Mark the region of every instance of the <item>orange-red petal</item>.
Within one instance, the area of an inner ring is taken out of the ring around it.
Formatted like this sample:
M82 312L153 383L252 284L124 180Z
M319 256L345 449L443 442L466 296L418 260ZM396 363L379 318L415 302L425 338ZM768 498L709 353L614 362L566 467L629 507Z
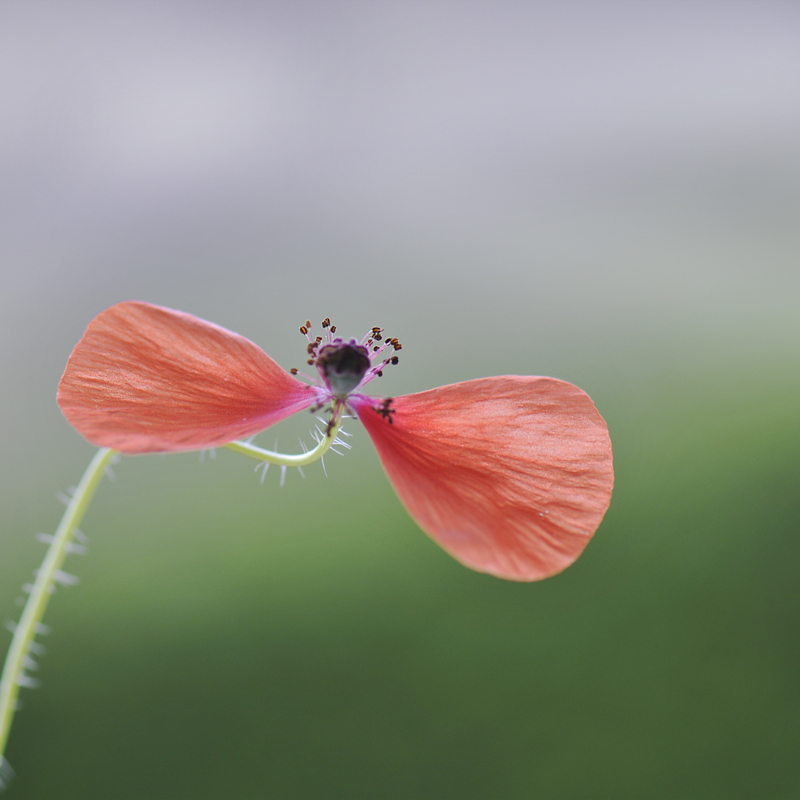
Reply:
M133 300L117 304L96 316L71 354L58 391L58 403L69 422L92 443L128 453L159 452L197 449L215 446L253 434L316 402L314 390L292 377L256 345L239 335L185 313Z
M368 402L354 399L361 419L371 437L390 480L402 502L420 527L449 553L468 567L507 579L532 581L558 573L576 560L599 525L610 502L613 483L612 451L607 427L588 395L570 383L543 377L502 376L464 382L393 399L392 423Z

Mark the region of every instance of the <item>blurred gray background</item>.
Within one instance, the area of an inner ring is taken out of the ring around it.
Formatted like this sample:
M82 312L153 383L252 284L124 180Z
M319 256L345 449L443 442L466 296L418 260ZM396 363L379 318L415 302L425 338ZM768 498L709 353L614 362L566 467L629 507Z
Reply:
M301 365L305 347L297 325L329 316L346 335L380 324L404 343L401 361L374 390L394 395L491 374L545 374L573 381L590 393L610 426L619 477L610 513L584 557L564 575L534 587L507 584L465 571L425 539L405 515L380 472L369 439L353 424L355 452L280 489L272 472L262 488L248 463L224 452L200 465L197 454L124 460L116 483L103 485L85 526L93 542L88 558L74 565L83 586L56 597L47 618L55 627L39 693L28 693L7 754L19 775L10 797L375 797L789 796L800 792L796 755L800 710L797 575L800 314L800 6L795 2L95 2L4 2L0 14L0 599L10 617L19 588L43 554L32 534L53 529L61 512L53 494L78 480L93 451L63 420L53 398L66 359L92 316L117 301L134 298L185 310L249 336L286 367ZM310 425L305 416L276 432L289 452Z

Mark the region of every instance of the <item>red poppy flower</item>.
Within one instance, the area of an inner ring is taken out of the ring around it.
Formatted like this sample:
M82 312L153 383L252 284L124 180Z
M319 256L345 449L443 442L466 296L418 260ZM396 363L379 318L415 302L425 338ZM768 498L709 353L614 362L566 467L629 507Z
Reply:
M359 417L371 438L394 489L417 524L444 549L469 568L512 580L538 580L563 570L579 556L600 523L610 501L613 482L612 452L607 427L588 396L572 384L546 377L505 376L473 380L396 398L373 398L358 391L398 359L399 342L375 328L360 341L338 338L328 319L323 324L324 336L308 337L308 361L321 376L310 385L293 377L248 339L190 315L140 302L123 302L103 312L92 321L70 357L58 390L58 403L69 422L92 443L127 453L161 452L209 448L252 435L302 409L330 406L332 426L347 409Z

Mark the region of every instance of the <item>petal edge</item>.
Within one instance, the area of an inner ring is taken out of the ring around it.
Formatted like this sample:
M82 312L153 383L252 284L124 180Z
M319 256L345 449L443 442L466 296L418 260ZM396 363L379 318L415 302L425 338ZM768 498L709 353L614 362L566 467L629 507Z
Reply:
M138 301L126 301L101 312L91 323L71 354L58 388L57 401L67 420L90 442L126 453L162 452L208 448L253 434L316 402L315 390L292 377L254 343L237 334L185 313Z
M463 382L393 399L392 424L374 407L374 400L359 398L354 404L392 484L411 516L429 536L465 566L503 578L524 581L540 580L563 570L578 557L601 522L610 500L613 483L612 451L606 424L586 393L571 384L547 377L504 376Z

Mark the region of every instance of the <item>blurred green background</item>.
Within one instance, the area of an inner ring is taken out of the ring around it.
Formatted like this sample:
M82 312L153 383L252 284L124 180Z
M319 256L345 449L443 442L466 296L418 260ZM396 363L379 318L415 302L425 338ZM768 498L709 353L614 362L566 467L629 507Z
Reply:
M800 7L796 3L556 2L6 3L0 4L0 447L0 610L16 619L15 599L44 554L33 534L54 529L62 512L54 493L76 483L94 451L63 420L53 400L63 365L90 318L117 300L140 299L185 310L247 335L285 366L300 365L305 349L297 325L330 315L341 331L357 335L376 323L404 341L403 358L375 390L394 395L496 373L543 374L570 380L589 392L610 426L618 474L611 509L585 555L562 575L535 585L504 582L462 568L422 534L399 506L364 432L351 422L353 451L279 482L274 468L261 486L252 463L229 452L125 458L101 489L82 527L91 539L88 556L67 562L82 584L55 594L37 691L25 690L6 754L17 774L7 798L782 798L800 796L800 591L800 374ZM312 421L303 413L260 438L294 452Z

